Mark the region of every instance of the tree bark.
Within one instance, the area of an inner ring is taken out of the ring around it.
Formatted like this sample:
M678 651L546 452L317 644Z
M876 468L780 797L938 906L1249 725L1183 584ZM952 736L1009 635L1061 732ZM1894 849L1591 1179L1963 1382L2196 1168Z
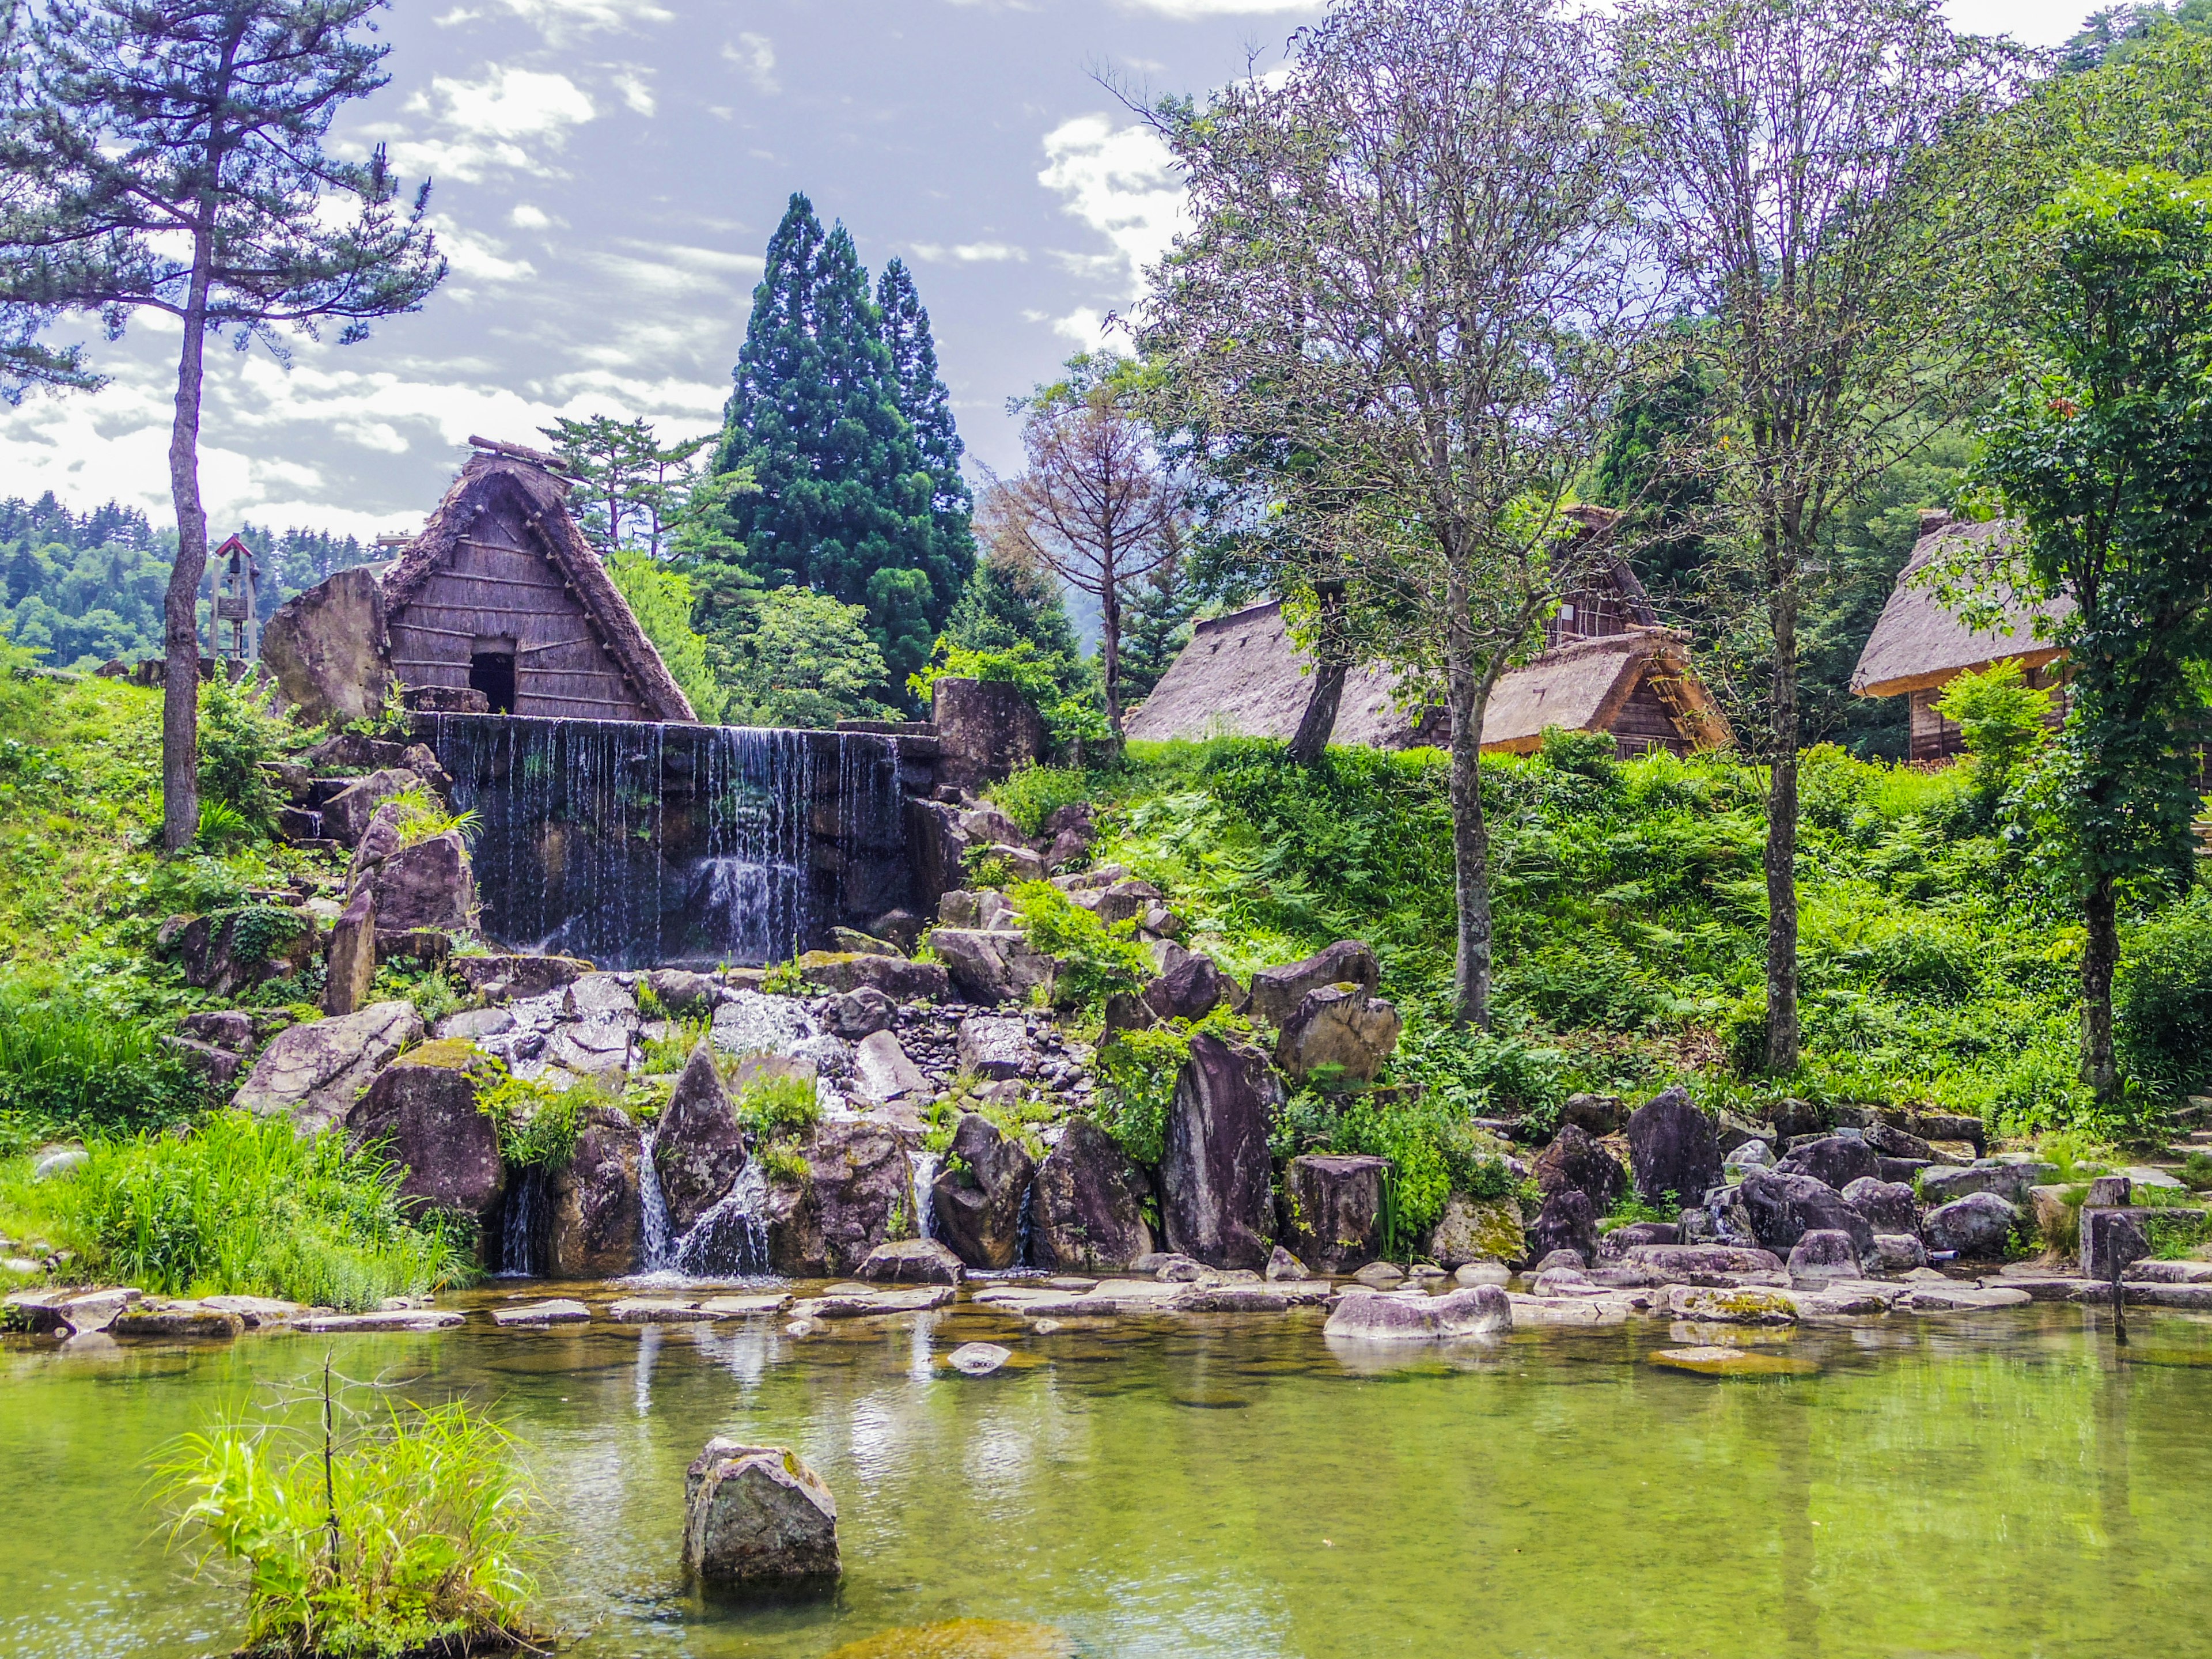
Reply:
M1492 971L1491 898L1487 867L1488 834L1481 801L1480 747L1492 677L1480 673L1475 667L1470 599L1466 581L1455 568L1447 579L1446 658L1450 750L1449 799L1452 813L1457 925L1454 986L1454 1023L1488 1029Z
M1121 611L1118 575L1110 555L1102 562L1101 604L1101 662L1107 718L1114 738L1118 744L1124 738L1120 688Z
M199 811L197 776L197 711L200 653L196 606L208 555L207 528L197 469L197 444L200 422L206 313L212 252L211 216L205 213L195 237L194 264L185 308L169 459L170 480L179 539L164 603L164 696L162 728L163 848L173 854L188 848L198 835Z
M1771 589L1770 611L1775 651L1771 676L1773 750L1764 857L1768 905L1765 1064L1769 1074L1786 1074L1796 1070L1801 1054L1798 969L1798 910L1794 866L1798 826L1798 741L1796 595L1793 582L1779 581Z
M1333 736L1349 670L1348 653L1342 636L1343 586L1340 582L1316 585L1322 617L1317 637L1313 686L1300 722L1289 747L1289 758L1295 763L1310 767L1320 763Z
M2100 1105L2114 1106L2121 1103L2122 1092L2113 1042L2112 983L2119 952L2116 894L2112 877L2101 878L2086 896L2084 907L2087 932L2081 962L2081 1078L2094 1091Z

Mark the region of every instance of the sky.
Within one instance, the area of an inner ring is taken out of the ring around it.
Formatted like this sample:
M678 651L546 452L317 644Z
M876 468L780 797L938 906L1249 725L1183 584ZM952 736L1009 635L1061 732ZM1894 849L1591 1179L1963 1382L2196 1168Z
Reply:
M556 416L647 416L665 440L717 429L765 243L794 191L849 228L872 273L896 255L914 269L972 464L1009 469L1018 455L1006 404L1100 334L1175 234L1180 191L1162 149L1115 94L1194 94L1279 60L1287 35L1319 9L1282 0L399 0L380 17L392 82L341 117L333 141L355 154L383 142L402 178L433 179L432 209L452 274L417 314L387 320L354 346L297 341L289 369L262 349L210 349L200 461L213 540L244 522L368 535L415 531L454 475L471 434L532 444ZM116 343L84 333L107 388L0 407L0 495L53 492L80 511L113 497L170 525L166 461L179 329L148 315ZM2093 0L1952 0L1956 26L2047 46L2070 35Z

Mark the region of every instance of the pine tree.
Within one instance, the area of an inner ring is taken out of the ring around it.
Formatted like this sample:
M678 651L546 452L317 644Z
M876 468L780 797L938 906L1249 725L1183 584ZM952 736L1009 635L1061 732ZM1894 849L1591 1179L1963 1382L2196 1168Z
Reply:
M887 264L878 282L876 299L884 339L891 356L900 410L911 428L924 465L933 479L932 516L939 537L938 551L965 577L974 566L973 495L960 470L963 447L953 418L949 393L940 376L929 319L908 268L896 257Z
M871 631L887 664L907 659L916 609L927 631L943 625L972 566L972 550L938 522L942 483L902 410L900 373L852 240L842 225L824 233L806 197L795 194L767 250L767 264L739 355L716 471L750 466L759 493L733 500L729 514L749 568L769 586L799 585L869 609ZM917 301L897 334L921 391L935 384L933 350ZM947 407L937 445L957 472L957 452Z
M1188 577L1188 562L1177 559L1164 565L1139 587L1130 601L1121 646L1121 679L1132 704L1148 696L1191 637L1190 621L1197 607L1197 597Z
M1057 586L1043 571L998 556L979 561L944 630L951 645L975 652L1003 652L1024 641L1033 643L1040 653L1063 657L1073 667L1082 656L1079 642Z

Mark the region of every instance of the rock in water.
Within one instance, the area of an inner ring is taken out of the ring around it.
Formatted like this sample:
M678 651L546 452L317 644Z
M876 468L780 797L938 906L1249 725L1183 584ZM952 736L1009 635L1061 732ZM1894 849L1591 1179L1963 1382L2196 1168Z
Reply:
M1584 1264L1595 1258L1598 1244L1595 1216L1588 1195L1577 1190L1564 1189L1547 1197L1536 1222L1527 1236L1528 1255L1540 1261L1561 1249L1573 1251Z
M654 1160L667 1211L672 1236L678 1237L690 1231L701 1216L727 1194L748 1160L743 1137L710 1045L702 1042L694 1048L678 1079L655 1137Z
M890 1239L894 1218L915 1214L909 1152L920 1146L919 1131L880 1121L863 1119L821 1122L800 1150L808 1170L803 1181L769 1180L766 1216L770 1262L775 1272L795 1277L816 1277L854 1272L874 1248Z
M994 1344L975 1342L964 1345L952 1352L947 1362L952 1369L971 1377L988 1376L1000 1370L1012 1356L1010 1350Z
M1722 1183L1721 1162L1714 1126L1691 1102L1687 1093L1678 1086L1665 1090L1632 1115L1627 1126L1632 1176L1638 1196L1650 1205L1692 1205L1709 1189Z
M1312 1276L1307 1267L1279 1243L1273 1249L1262 1274L1268 1282L1295 1282L1306 1280Z
M1952 1251L1965 1258L2002 1256L2012 1231L2020 1220L2020 1211L1994 1193L1979 1191L1929 1211L1923 1222L1923 1235L1931 1251Z
M1164 1220L1169 1247L1216 1267L1259 1268L1268 1257L1272 1219L1271 1164L1267 1137L1281 1088L1262 1054L1205 1033L1193 1039L1188 1059L1178 1078L1166 1125L1161 1171Z
M1310 991L1283 1024L1276 1048L1276 1064L1297 1083L1316 1079L1324 1087L1370 1083L1397 1043L1403 1023L1393 1005L1357 988L1331 985Z
M1261 971L1253 977L1249 1011L1254 1017L1280 1027L1297 1010L1309 993L1327 986L1351 985L1370 995L1380 987L1380 969L1372 952L1363 942L1347 940L1337 942L1304 961Z
M1425 1254L1445 1269L1456 1268L1474 1262L1507 1262L1522 1260L1528 1248L1518 1203L1509 1197L1480 1201L1458 1192L1449 1196L1443 1213L1425 1242Z
M341 1122L374 1075L404 1048L422 1039L422 1018L410 1002L392 1001L371 1005L351 1014L290 1027L277 1034L263 1051L234 1100L234 1106L262 1116L286 1112L301 1133L313 1133Z
M635 1123L618 1107L589 1107L569 1164L553 1176L550 1252L554 1276L571 1279L621 1276L637 1270L642 1249L642 1205L640 1188L642 1137Z
M1023 1204L1036 1168L1019 1140L1006 1135L980 1114L965 1113L958 1121L945 1168L932 1188L936 1231L969 1266L1000 1270L1016 1265Z
M1110 1136L1087 1119L1073 1119L1037 1170L1032 1208L1032 1252L1038 1264L1062 1273L1074 1270L1094 1272L1129 1267L1158 1247L1144 1209L1152 1194L1151 1182Z
M1616 1160L1581 1128L1571 1123L1562 1127L1534 1162L1538 1187L1547 1198L1555 1192L1569 1190L1583 1192L1589 1200L1595 1212L1609 1212L1626 1188L1628 1176Z
M1778 1253L1790 1251L1808 1230L1839 1230L1848 1232L1862 1257L1871 1252L1874 1230L1866 1218L1832 1188L1811 1176L1753 1171L1747 1173L1736 1190L1760 1247Z
M404 1054L380 1074L345 1119L349 1137L356 1143L389 1142L389 1156L408 1171L398 1196L421 1205L471 1218L482 1227L495 1218L506 1184L495 1122L477 1107L477 1068L484 1058L466 1042L439 1040Z
M709 1441L686 1472L684 1556L686 1568L708 1582L744 1584L790 1584L836 1578L842 1569L836 1532L836 1504L827 1486L795 1454L783 1448L749 1447L718 1437Z
M1304 1154L1291 1160L1284 1173L1284 1208L1288 1219L1287 1239L1303 1260L1328 1274L1348 1273L1375 1260L1381 1249L1383 1179L1390 1161L1379 1157Z
M959 1257L940 1242L933 1239L908 1239L884 1243L871 1251L857 1270L857 1277L865 1282L957 1285L963 1281L965 1268Z
M1787 1267L1793 1283L1817 1284L1836 1279L1856 1279L1863 1276L1859 1253L1850 1233L1840 1230L1811 1230L1802 1235L1788 1258Z
M1346 1295L1340 1301L1324 1327L1324 1335L1372 1341L1430 1341L1489 1334L1510 1330L1513 1319L1507 1293L1494 1285L1466 1286L1437 1297L1362 1292Z

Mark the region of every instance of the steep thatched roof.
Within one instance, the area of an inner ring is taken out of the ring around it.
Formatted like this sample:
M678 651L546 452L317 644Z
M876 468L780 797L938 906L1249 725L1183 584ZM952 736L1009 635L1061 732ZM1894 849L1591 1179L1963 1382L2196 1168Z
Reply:
M1644 679L1656 677L1685 741L1697 747L1719 746L1732 738L1726 722L1688 666L1686 636L1664 629L1638 627L1620 634L1566 641L1500 678L1485 720L1485 750L1521 752L1536 748L1545 726L1606 731ZM1156 740L1240 735L1286 739L1295 733L1311 690L1310 661L1288 636L1279 603L1271 602L1200 623L1189 644L1126 725L1130 738ZM1339 743L1398 749L1445 742L1448 733L1443 711L1433 707L1401 708L1400 676L1370 667L1348 676L1333 738Z
M1931 514L1859 659L1851 683L1853 691L1869 696L1892 696L1942 685L1960 672L1985 668L1996 661L2018 658L2027 668L2040 667L2063 654L2057 646L2035 635L2038 611L2054 622L2072 612L2071 600L2059 599L2039 607L2008 595L2004 609L2006 631L1970 629L1942 605L1933 589L1916 580L1938 558L1958 552L1960 544L1986 544L1981 551L1990 566L2021 529L2014 520L1953 524Z
M550 458L514 445L492 446L476 440L482 452L473 455L422 530L383 576L386 613L397 621L436 574L447 566L480 516L497 509L507 510L522 524L586 613L594 635L653 720L690 722L698 718L567 508L569 483L550 469Z

